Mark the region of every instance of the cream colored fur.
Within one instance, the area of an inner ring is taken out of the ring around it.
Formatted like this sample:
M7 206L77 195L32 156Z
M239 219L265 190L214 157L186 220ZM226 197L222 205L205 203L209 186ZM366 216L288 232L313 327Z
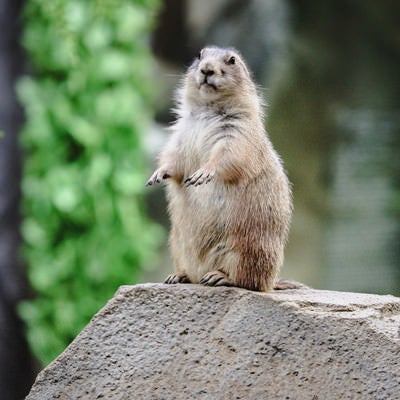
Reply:
M204 49L186 73L182 86L177 93L177 120L171 129L171 137L159 157L159 166L148 182L148 186L166 179L170 218L172 223L170 242L176 273L167 278L167 283L188 282L210 285L232 285L260 291L271 290L283 261L284 246L287 239L292 207L290 185L283 169L282 164L265 131L261 101L247 68L239 53L232 49L209 47Z

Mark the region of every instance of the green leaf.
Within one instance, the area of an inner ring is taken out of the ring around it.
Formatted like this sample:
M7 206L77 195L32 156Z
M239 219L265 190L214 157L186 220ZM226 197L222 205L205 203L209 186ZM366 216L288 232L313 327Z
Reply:
M153 254L162 237L161 228L148 220L144 212L142 193L145 176L141 135L145 134L150 119L155 87L150 74L152 61L148 44L148 34L153 25L153 18L159 2L154 0L28 0L25 5L23 43L32 65L33 74L20 80L17 86L18 96L25 110L26 122L20 137L25 152L24 175L22 184L24 221L22 225L23 253L27 265L30 282L36 293L36 299L21 304L20 313L27 325L28 338L34 352L43 363L49 362L65 348L99 308L114 294L120 284L132 284L146 266L145 261Z

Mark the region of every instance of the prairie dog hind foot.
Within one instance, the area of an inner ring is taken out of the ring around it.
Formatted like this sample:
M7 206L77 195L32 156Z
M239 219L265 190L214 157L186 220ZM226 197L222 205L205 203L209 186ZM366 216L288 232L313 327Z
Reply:
M167 276L167 277L164 281L165 284L169 284L186 283L191 283L190 279L188 277L185 273L174 273L176 274L171 274Z
M226 274L221 271L215 270L216 271L211 271L207 273L201 278L200 283L201 284L207 286L234 286L234 283L228 278Z

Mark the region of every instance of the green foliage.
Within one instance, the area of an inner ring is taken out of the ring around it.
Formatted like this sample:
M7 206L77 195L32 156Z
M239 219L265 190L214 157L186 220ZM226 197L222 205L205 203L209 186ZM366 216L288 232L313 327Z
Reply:
M23 180L24 212L25 217L22 232L25 243L24 254L28 264L30 281L37 294L36 300L21 304L21 314L27 323L30 342L38 358L45 364L57 356L120 285L133 283L140 273L146 260L160 240L161 230L145 218L141 197L146 179L144 172L144 152L140 137L146 130L153 93L151 82L152 61L148 46L148 35L158 0L28 0L25 10L25 28L23 42L32 63L33 77L25 77L19 82L18 89L20 99L25 108L27 121L22 134L22 142L26 152L25 171Z

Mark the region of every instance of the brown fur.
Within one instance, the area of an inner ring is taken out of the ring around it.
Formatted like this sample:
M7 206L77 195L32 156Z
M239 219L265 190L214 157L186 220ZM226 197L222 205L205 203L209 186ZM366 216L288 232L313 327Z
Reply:
M167 194L172 225L170 243L176 273L167 278L166 283L189 282L211 285L231 285L254 290L268 291L273 288L279 269L283 262L283 254L291 217L292 204L290 186L279 158L265 132L261 101L247 68L238 51L207 46L188 69L181 87L177 93L177 120L171 129L173 133L159 158L159 167L148 181L148 185L156 184L167 178Z

